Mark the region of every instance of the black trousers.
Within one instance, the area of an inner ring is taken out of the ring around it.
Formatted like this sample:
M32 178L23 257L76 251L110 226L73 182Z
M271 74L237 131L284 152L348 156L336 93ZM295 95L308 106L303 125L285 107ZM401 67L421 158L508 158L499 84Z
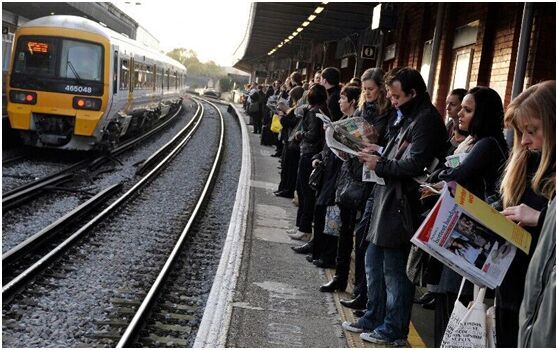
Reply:
M308 233L312 233L312 225L314 213L315 197L315 192L308 184L309 177L312 171L312 158L313 154L302 154L299 160L298 175L296 185L296 189L297 191L299 204L297 212L297 226L299 227L299 231Z
M280 178L281 178L278 189L280 191L287 191L290 193L294 193L296 186L298 170L298 165L300 156L300 152L298 148L290 148L285 143L282 149Z
M336 275L339 279L344 280L348 279L349 271L350 270L351 254L353 247L353 234L356 218L356 210L344 206L340 206L340 212L341 224L340 235L338 241L336 264Z
M329 263L335 261L337 252L338 239L336 236L328 235L323 233L325 225L327 206L323 205L316 205L314 211L314 233L313 240L312 259L321 259L325 262Z
M261 111L253 114L254 132L255 133L261 133L262 129L262 119L263 119Z

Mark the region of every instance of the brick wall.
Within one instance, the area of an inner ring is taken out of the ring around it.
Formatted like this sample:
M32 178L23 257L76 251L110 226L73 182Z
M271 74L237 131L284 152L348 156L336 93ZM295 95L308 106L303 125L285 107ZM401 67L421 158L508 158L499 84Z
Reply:
M521 26L522 4L502 4L496 20L496 26L493 50L494 54L490 78L489 86L498 92L506 107L511 99L511 92L515 67L519 36Z
M531 86L539 82L546 80L556 80L556 20L555 16L556 10L556 3L536 3L534 10L534 15L533 28L531 37L528 63L525 82L527 87Z

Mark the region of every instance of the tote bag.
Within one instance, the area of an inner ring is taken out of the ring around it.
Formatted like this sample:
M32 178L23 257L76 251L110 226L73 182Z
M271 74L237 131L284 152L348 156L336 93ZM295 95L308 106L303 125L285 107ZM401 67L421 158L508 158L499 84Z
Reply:
M456 302L441 343L441 348L483 348L495 346L495 333L489 328L495 326L494 320L490 314L494 311L487 310L484 301L486 291L486 287L480 289L474 301L466 308L459 300L464 284L465 277L462 282Z

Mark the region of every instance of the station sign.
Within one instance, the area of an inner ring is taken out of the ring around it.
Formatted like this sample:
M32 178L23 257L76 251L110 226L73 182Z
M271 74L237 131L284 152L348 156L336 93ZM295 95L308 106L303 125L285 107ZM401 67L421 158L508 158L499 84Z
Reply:
M377 51L377 47L372 45L363 45L361 53L361 58L366 59L375 59L376 57Z

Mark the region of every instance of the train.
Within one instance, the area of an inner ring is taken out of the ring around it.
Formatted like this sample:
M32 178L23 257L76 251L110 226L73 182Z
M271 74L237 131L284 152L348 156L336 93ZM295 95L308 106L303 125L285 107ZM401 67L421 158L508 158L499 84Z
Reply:
M113 148L123 140L146 131L179 108L185 95L187 70L185 66L168 56L86 18L66 15L53 15L29 21L16 30L6 90L8 98L7 111L11 127L18 132L23 143L30 146L73 150L104 150Z

